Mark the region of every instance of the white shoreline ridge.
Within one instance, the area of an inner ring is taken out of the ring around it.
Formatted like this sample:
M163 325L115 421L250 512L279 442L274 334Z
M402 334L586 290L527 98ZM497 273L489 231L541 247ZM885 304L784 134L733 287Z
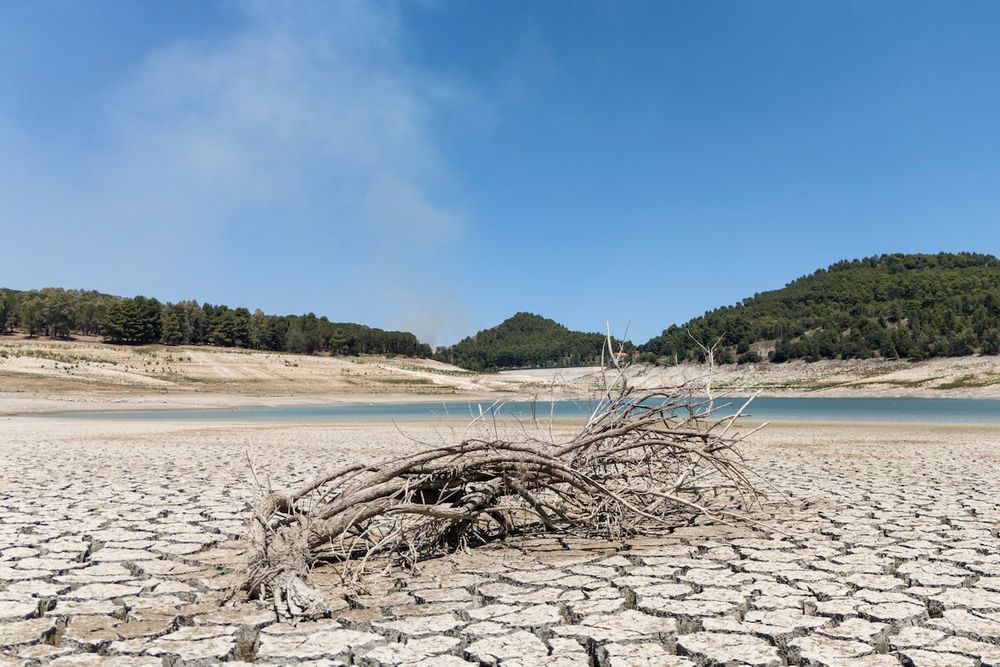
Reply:
M476 401L490 402L515 398L587 398L600 385L600 374L593 368L474 373L434 361L408 358L307 356L210 347L164 346L133 347L106 345L96 340L71 342L0 337L0 414L73 409L114 409L126 406L178 408L332 404L341 402ZM921 362L870 360L802 362L718 367L712 383L718 392L733 394L760 391L762 396L904 396L1000 398L1000 357L938 358ZM633 366L627 371L633 383L674 387L698 385L707 371L704 365L686 364L674 367Z
M111 409L65 410L24 413L52 419L161 420L198 423L227 421L236 422L292 423L297 422L422 423L447 422L465 424L477 419L514 420L544 424L550 421L582 424L599 404L598 400L533 400L487 401L414 401L395 403L354 401L319 404L177 408L129 404ZM740 412L740 424L768 422L854 424L876 423L897 424L1000 424L1000 399L989 398L863 397L742 397L718 396L712 401L716 418L727 418ZM689 407L695 411L706 410L704 397L694 396Z

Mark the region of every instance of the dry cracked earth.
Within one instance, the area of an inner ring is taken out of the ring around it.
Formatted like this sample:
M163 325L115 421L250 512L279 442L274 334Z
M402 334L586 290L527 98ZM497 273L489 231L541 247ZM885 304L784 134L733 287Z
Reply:
M364 592L345 591L329 569L317 576L336 608L330 619L291 626L252 604L220 607L219 600L239 572L241 528L250 487L246 480L246 449L279 486L306 476L316 468L358 456L378 457L411 444L393 426L196 426L13 418L0 420L0 664L97 665L208 665L220 663L399 666L607 667L737 665L975 666L1000 664L1000 462L995 429L806 425L768 428L750 452L752 463L792 499L760 516L782 532L697 522L678 527L671 535L616 544L564 536L521 539L427 562L414 575L373 577Z

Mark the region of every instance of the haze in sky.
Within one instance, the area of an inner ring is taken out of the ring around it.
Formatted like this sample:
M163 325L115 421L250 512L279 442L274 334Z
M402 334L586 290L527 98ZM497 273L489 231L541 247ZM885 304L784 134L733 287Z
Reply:
M576 329L601 330L606 320L638 342L708 309L766 290L835 261L885 252L1000 251L1000 4L993 2L414 2L410 3L10 0L0 6L0 285L19 289L53 286L240 305L276 313L315 312L337 320L412 330L432 344L447 344L523 310L537 312Z

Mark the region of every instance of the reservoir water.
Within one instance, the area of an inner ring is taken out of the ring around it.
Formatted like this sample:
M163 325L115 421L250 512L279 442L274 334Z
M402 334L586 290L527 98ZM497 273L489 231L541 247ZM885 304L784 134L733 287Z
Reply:
M50 416L90 419L145 420L290 422L299 421L390 421L458 419L467 420L480 414L480 409L488 415L494 410L498 417L583 418L593 410L594 403L587 401L540 401L534 402L509 402L494 408L488 403L442 402L262 407L226 409L85 411L54 414ZM751 420L944 423L1000 424L1000 399L922 398L870 398L758 397L746 412ZM744 397L716 399L717 415L730 415L743 404Z

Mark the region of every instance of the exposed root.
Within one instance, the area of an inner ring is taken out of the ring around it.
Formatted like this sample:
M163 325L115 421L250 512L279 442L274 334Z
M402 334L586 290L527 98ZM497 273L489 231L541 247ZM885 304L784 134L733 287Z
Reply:
M247 568L248 574L242 586L249 597L269 601L279 619L315 618L325 615L327 611L325 599L321 592L307 584L308 573L312 563L307 541L307 532L302 529L303 522L280 526L272 531L262 522L257 522L251 539L254 546Z

